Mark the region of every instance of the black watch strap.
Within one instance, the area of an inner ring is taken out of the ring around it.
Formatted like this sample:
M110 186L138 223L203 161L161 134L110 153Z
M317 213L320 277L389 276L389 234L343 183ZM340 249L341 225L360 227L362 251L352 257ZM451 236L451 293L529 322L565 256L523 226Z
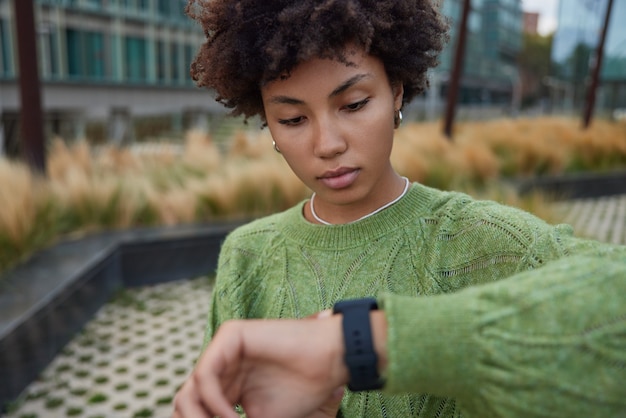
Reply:
M345 349L345 362L350 374L350 380L347 387L352 391L362 391L379 389L383 387L383 382L377 371L377 356L373 346L370 318L370 311L378 309L377 301L373 298L364 298L336 302L332 313L340 313L344 316L342 320Z

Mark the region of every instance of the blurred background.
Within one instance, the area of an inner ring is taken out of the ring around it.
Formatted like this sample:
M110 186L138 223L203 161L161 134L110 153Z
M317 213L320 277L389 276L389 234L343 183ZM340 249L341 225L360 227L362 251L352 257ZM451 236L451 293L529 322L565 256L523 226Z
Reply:
M130 142L160 139L181 139L186 129L195 128L220 135L225 111L212 100L211 93L195 87L189 75L189 65L204 38L200 27L184 15L185 0L35 0L34 5L34 25L46 139L57 135L67 141L86 139L93 144ZM472 0L467 23L466 50L458 96L457 116L461 119L479 119L523 115L578 115L583 111L593 57L597 48L608 0L559 0ZM19 115L20 109L17 20L12 0L0 0L0 150L10 156L20 155ZM616 1L612 10L597 94L596 112L603 117L619 117L626 106L626 27L619 23L626 15L626 2ZM430 74L431 88L404 113L411 120L432 120L442 117L451 77L464 0L442 0L441 11L453 21L450 42L441 56L441 64Z
M189 67L205 37L200 27L185 15L186 0L0 0L0 255L0 273L62 237L80 236L93 231L241 219L259 216L290 207L310 194L271 146L271 138L259 121L230 117L209 90L197 88L189 76ZM458 190L522 207L552 222L560 221L543 202L556 197L547 194L522 196L511 184L523 179L547 176L623 171L626 167L626 26L620 23L626 16L626 0L445 0L436 2L450 23L450 39L440 58L440 65L429 73L430 88L404 109L404 123L397 132L392 162L400 174L433 187Z

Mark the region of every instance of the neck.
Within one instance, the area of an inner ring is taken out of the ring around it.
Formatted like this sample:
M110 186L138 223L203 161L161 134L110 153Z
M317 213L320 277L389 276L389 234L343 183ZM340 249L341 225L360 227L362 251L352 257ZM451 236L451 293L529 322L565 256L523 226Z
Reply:
M362 216L355 220L345 223L350 223L357 222L361 220L365 219L383 210L392 205L402 198L406 194L408 190L410 185L410 181L406 177L402 177L405 183L404 187L401 193L396 197L390 201L370 212ZM315 198L316 194L313 193L310 200L310 206L311 216L319 223L325 225L332 225L334 224L323 219L316 213L314 205Z

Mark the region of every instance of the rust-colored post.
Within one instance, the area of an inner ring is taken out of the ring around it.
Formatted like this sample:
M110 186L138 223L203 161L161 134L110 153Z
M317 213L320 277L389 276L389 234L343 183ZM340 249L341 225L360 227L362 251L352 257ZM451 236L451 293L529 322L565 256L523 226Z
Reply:
M601 34L600 40L597 48L592 71L591 81L587 93L583 118L583 129L587 129L590 126L595 105L596 93L599 82L600 71L601 69L604 52L604 48L613 2L613 0L608 0L608 3L605 15L604 23Z
M40 83L37 58L36 34L34 20L34 0L14 0L14 7L16 18L19 64L18 78L19 76L21 102L20 111L20 131L22 142L22 149L25 160L34 171L41 174L45 174L45 162L43 116Z
M448 139L452 140L452 131L458 95L460 80L462 74L465 50L467 27L467 22L471 6L470 0L464 0L462 15L460 25L458 29L458 34L454 62L451 76L448 85L448 89L444 127L444 133Z

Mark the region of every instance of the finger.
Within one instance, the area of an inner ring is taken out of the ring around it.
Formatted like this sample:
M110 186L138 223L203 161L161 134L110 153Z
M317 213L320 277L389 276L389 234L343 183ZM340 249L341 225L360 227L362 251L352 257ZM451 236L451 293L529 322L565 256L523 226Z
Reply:
M322 319L331 317L333 313L332 310L328 309L327 309L317 313L316 318L318 319Z
M239 418L238 414L235 413L233 409L233 404L227 400L225 393L225 389L214 374L206 374L202 377L197 377L196 384L199 388L198 392L199 402L204 410L210 411L213 415L217 415L222 418ZM238 390L234 390L235 395L229 395L235 398L239 395Z
M195 386L198 390L198 395L205 407L209 407L214 414L224 418L239 418L233 409L233 404L239 400L241 387L240 383L240 346L238 333L218 332L199 362L193 375Z
M320 319L327 318L331 316L332 316L332 310L328 309L322 311L320 311L304 317L301 319Z
M185 383L183 387L176 395L174 401L174 409L173 418L185 418L189 417L198 418L209 418L215 415L213 412L206 408L201 402L195 387L194 381L191 377Z

